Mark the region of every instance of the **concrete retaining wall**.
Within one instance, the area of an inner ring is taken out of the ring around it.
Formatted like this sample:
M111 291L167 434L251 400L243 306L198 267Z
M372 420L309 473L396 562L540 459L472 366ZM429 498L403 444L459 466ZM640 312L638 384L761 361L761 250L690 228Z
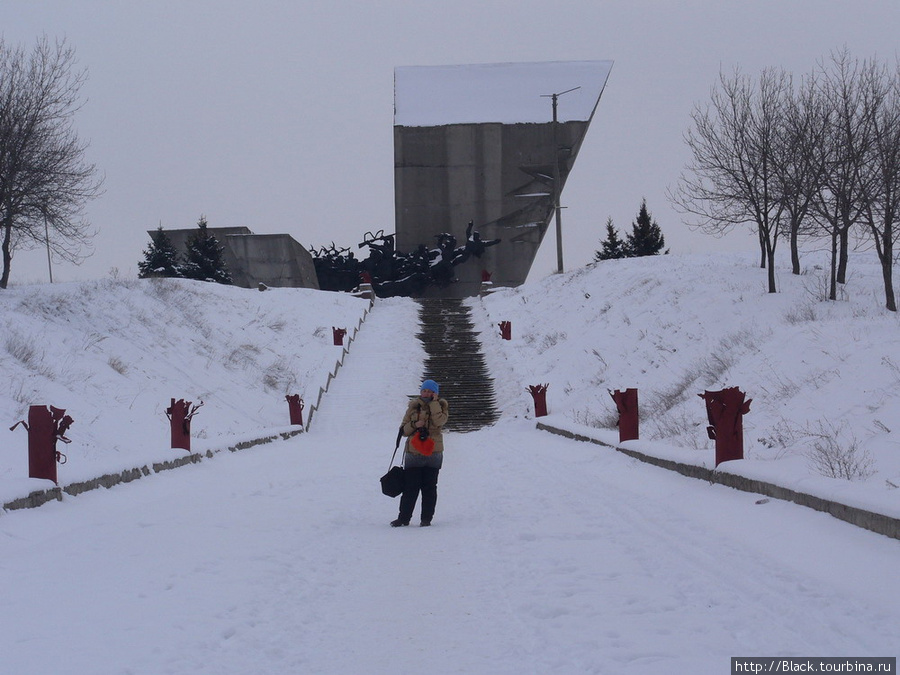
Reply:
M7 511L38 507L50 501L62 501L66 495L73 496L102 487L108 488L186 465L199 463L206 458L213 458L220 450L208 450L204 453L194 453L169 460L105 475L86 481L71 483L64 486L35 491L27 496L4 503L2 508ZM234 452L278 440L286 440L302 432L302 428L234 444L224 449Z
M592 443L612 448L635 459L691 477L723 485L746 492L756 493L791 502L829 514L834 517L862 528L900 540L900 519L843 504L767 482L751 479L721 470L716 470L656 457L630 449L614 445L586 436L538 422L536 428L575 440Z

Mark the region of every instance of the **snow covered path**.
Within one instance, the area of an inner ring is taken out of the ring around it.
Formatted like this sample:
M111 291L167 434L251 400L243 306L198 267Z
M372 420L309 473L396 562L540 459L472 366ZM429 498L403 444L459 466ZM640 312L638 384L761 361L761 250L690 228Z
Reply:
M529 420L507 420L478 433L449 434L434 528L389 528L398 503L380 494L377 478L386 470L405 398L417 388L421 361L409 324L414 305L397 301L375 307L307 434L32 510L0 518L0 672L113 675L302 673L577 674L728 673L731 656L896 656L900 586L895 582L900 543L806 509L691 480L599 448L536 431Z

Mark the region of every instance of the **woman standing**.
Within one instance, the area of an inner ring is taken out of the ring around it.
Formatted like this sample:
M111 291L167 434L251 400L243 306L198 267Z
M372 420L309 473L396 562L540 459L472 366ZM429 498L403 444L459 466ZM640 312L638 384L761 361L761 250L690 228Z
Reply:
M392 527L409 526L420 491L422 496L420 526L430 526L436 508L438 475L442 465L443 453L442 427L448 420L448 401L439 397L439 385L432 380L425 380L421 386L420 395L410 401L402 422L403 435L407 437L404 455L404 488L400 501L398 518L390 523Z

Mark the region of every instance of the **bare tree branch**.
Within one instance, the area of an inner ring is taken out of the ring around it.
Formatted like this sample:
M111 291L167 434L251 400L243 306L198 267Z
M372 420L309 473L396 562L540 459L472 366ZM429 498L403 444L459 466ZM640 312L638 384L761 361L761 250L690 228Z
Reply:
M11 48L0 39L0 234L3 262L0 288L7 287L13 253L17 250L47 245L57 257L76 262L90 254L89 246L94 233L82 216L85 203L101 194L102 178L97 178L97 168L85 160L87 143L81 140L73 129L74 114L81 108L80 90L86 79L86 72L75 69L75 51L64 40L53 43L43 36L28 55L22 48Z
M900 215L900 63L896 63L893 76L889 75L886 68L873 60L867 64L863 72L862 85L868 92L865 98L871 103L872 142L868 147L869 151L861 168L864 201L865 205L863 219L872 237L882 270L886 308L890 311L897 311L892 275L895 256L894 249L897 233L897 220Z
M739 224L751 224L758 232L761 251L761 266L768 267L769 292L775 292L774 253L782 226L784 203L777 168L786 164L782 156L786 152L782 122L787 113L791 91L791 77L782 71L770 69L762 72L757 83L737 70L730 79L721 73L717 87L712 90L710 103L704 108L695 107L692 114L693 126L686 134L685 139L693 155L692 161L680 178L678 188L668 196L676 208L697 218L693 226L721 237Z

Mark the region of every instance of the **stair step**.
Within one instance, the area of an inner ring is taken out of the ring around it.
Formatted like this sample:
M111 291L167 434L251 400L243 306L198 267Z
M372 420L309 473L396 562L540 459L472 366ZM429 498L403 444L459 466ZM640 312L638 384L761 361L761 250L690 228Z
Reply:
M434 379L441 385L441 392L450 404L450 417L446 429L453 431L474 431L493 424L499 417L493 387L493 379L489 375L469 310L460 299L420 299L419 321L421 326L417 336L422 343L427 355L425 362L425 379Z

